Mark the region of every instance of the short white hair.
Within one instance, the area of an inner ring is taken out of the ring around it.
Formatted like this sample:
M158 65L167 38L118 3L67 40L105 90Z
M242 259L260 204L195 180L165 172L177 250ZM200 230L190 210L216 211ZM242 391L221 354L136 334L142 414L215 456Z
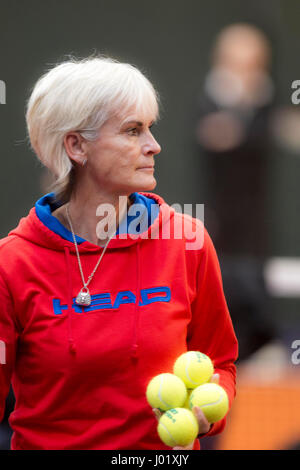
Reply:
M159 99L158 94L146 76L135 66L102 56L98 56L80 60L72 58L57 65L46 72L36 83L27 104L26 120L30 142L32 147L40 161L45 165L56 178L52 188L56 193L58 198L62 200L68 199L71 190L73 165L65 150L63 141L65 134L71 131L78 131L87 140L96 140L99 135L100 128L108 119L121 110L125 112L134 106L138 109L152 112L156 120L160 109L158 105Z

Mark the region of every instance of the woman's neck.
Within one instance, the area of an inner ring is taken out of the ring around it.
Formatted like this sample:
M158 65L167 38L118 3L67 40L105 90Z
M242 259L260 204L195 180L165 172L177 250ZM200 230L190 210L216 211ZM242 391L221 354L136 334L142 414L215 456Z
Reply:
M99 246L104 246L110 237L112 237L118 228L120 222L126 214L128 208L131 203L128 195L99 194L91 196L83 195L78 191L71 194L69 202L59 208L52 213L68 230L71 230L67 215L66 207L68 204L68 211L74 232L74 234L90 242Z

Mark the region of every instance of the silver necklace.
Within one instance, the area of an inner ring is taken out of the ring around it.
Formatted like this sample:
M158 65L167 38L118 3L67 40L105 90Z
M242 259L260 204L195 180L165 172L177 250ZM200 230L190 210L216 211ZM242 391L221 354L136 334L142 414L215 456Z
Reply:
M103 257L109 242L114 235L114 232L111 236L106 243L94 269L88 278L87 283L84 278L79 252L71 220L69 213L68 207L69 203L66 206L66 213L69 225L71 230L74 243L76 251L77 258L83 286L77 296L75 301L77 305L84 306L89 306L91 303L91 296L89 291L88 286L92 279Z

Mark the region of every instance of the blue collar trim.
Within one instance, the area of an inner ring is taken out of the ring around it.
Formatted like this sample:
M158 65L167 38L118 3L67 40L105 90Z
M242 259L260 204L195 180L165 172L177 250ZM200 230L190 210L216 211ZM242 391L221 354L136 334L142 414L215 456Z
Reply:
M127 233L137 233L139 225L141 232L144 232L155 220L159 213L159 207L155 200L135 192L130 195L130 198L135 205L130 207L127 216L121 222L116 233L116 234ZM52 215L52 212L56 209L61 206L60 202L56 200L55 193L51 192L43 196L36 202L35 207L37 216L46 227L66 240L73 243L73 239L71 231L64 227L57 218ZM76 235L76 240L77 244L81 244L86 240ZM130 213L133 206L136 210L133 214Z

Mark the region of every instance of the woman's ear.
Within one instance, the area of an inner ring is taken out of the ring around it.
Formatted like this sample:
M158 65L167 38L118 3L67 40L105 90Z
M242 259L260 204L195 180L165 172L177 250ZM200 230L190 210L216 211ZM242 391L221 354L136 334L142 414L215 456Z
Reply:
M64 146L67 154L72 161L77 163L81 166L85 165L87 161L87 152L85 139L84 139L79 132L68 132L64 137Z

